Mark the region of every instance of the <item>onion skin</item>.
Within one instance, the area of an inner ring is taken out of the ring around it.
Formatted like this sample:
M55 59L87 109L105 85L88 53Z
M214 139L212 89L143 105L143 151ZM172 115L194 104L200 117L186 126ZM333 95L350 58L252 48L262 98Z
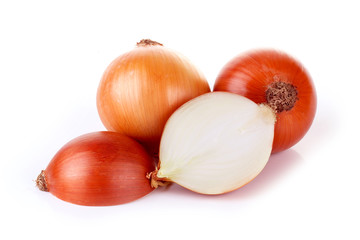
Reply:
M107 68L104 73L98 88L97 97L97 107L101 120L106 128L110 131L122 133L157 149L158 147L163 129L167 120L174 111L184 103L193 98L205 93L210 92L209 84L205 78L187 59L156 42L149 40L142 40L135 49L116 58Z
M39 176L37 180L37 185L41 190L48 191L60 199L75 204L90 206L105 206L122 204L133 201L144 196L153 190L148 179L145 177L147 173L154 170L153 161L141 144L130 138L121 134L112 132L94 132L77 137L65 145L58 151L44 171Z
M290 84L295 87L297 94L297 98L295 104L290 110L277 112L277 121L275 125L275 133L272 153L283 151L291 147L301 140L309 129L315 116L317 103L316 90L310 75L298 61L286 54L275 50L268 50L267 49L249 52L238 56L225 65L215 82L214 91L225 91L238 94L246 97L257 103L268 103L267 99L266 92L270 85L275 82L282 82Z

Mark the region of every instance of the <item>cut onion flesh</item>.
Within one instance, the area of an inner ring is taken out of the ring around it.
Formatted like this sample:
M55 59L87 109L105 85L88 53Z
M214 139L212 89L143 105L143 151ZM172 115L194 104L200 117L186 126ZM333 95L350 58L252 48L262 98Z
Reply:
M156 179L174 182L192 191L204 194L220 194L236 190L249 182L257 176L265 166L271 153L274 134L274 127L276 119L274 112L267 105L259 105L244 97L235 94L223 92L211 92L198 97L184 104L171 116L166 124L161 140L159 157L160 164L156 174Z

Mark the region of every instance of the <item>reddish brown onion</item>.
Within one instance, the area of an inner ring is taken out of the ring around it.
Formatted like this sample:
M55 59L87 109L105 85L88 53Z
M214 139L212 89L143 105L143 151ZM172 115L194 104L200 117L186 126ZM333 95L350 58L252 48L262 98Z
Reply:
M275 133L272 152L275 153L285 150L291 147L301 140L309 129L315 116L317 103L316 90L313 82L309 74L300 62L285 53L274 50L268 50L267 49L250 52L237 56L225 65L216 80L214 87L214 91L225 91L238 94L246 97L257 103L263 103L269 105L276 112L277 118L275 126Z
M141 145L133 139L118 133L110 132L94 132L75 138L60 149L53 158L46 169L40 173L36 181L39 190L48 191L57 197L65 201L80 205L97 206L117 205L133 201L144 196L153 190L146 176L146 174L154 170L154 165L152 159Z

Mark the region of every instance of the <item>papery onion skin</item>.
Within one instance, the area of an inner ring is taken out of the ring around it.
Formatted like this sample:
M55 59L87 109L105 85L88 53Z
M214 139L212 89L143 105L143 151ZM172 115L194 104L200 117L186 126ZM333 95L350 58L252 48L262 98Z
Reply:
M276 50L268 49L253 51L237 56L224 66L215 82L214 91L225 91L238 94L246 97L257 103L268 103L266 91L272 83L283 82L295 88L297 92L296 101L290 110L277 111L277 121L275 127L275 133L272 153L283 151L293 146L303 138L312 124L316 112L317 100L315 86L309 74L303 66L297 60L285 53Z
M47 167L39 176L37 180L37 185L41 190L48 191L60 199L74 204L90 206L106 206L122 204L133 201L146 195L153 190L148 179L145 177L147 173L154 170L154 165L152 159L143 147L139 143L132 139L119 133L111 132L95 132L80 136L69 142L60 149L53 158Z
M184 103L193 98L210 91L209 84L203 75L188 59L156 42L147 39L139 42L137 47L131 51L122 55L117 58L109 65L104 73L98 88L97 99L97 106L100 117L105 127L110 131L120 132L155 148L158 148L162 131L167 120L174 111Z
M166 124L161 140L159 169L154 172L152 182L155 187L157 180L174 182L197 193L213 195L233 191L243 186L255 178L265 166L270 156L274 134L275 114L271 108L264 105L260 106L246 98L235 94L224 92L213 92L198 97L189 101L175 111Z

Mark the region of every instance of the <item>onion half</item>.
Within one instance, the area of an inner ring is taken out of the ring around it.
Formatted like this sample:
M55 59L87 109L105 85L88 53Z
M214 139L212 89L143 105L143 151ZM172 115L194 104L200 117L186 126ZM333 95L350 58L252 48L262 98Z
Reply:
M204 194L219 194L229 192L239 188L246 184L256 177L265 166L271 153L274 134L275 114L269 106L259 105L244 97L235 94L223 92L213 92L201 96L189 101L181 107L171 116L166 125L161 139L159 168L151 174L153 188L156 187L159 180L174 182L193 191Z

